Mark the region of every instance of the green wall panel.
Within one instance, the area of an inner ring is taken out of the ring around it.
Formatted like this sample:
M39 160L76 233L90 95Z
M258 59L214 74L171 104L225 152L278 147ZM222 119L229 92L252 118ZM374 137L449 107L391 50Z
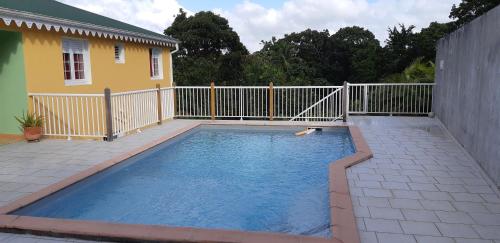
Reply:
M26 83L24 67L24 62L22 42L22 34L18 32L4 31L0 29L0 134L21 134L19 127L14 117L22 114L22 112L27 110L27 98Z

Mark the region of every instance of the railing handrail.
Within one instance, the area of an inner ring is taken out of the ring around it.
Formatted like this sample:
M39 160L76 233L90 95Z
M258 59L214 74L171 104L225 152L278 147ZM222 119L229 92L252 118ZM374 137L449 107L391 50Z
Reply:
M343 87L340 87L328 95L324 97L306 109L297 115L293 117L293 118L289 120L292 121L298 118L300 118L301 115L307 112L323 102L325 100L332 96L343 89Z
M129 91L123 92L111 93L111 96L126 95L131 94L142 93L154 91L158 91L157 90L156 88L152 89L148 89L140 90Z
M63 93L28 93L28 96L47 96L66 97L102 97L105 95L103 94L81 94Z
M340 88L344 86L273 86L273 88L278 89L291 88L295 89L296 88Z
M433 86L436 84L434 83L348 83L348 86L387 86L397 86L402 85L402 86L406 85L410 86L411 85L428 85Z

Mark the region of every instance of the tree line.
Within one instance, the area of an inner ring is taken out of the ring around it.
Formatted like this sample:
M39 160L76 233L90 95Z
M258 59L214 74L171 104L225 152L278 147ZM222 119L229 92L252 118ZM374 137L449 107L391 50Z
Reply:
M163 32L180 41L180 50L173 55L174 79L178 85L207 85L212 79L219 85L266 85L271 81L278 85L340 85L345 81L356 83L371 82L434 82L434 73L435 45L437 40L450 33L496 6L500 4L500 0L462 0L460 4L452 6L449 17L454 21L447 23L430 22L429 26L416 33L414 25L406 26L402 24L388 28L388 36L383 47L370 30L357 26L344 27L332 34L327 30L322 31L307 29L301 32L287 34L279 39L274 37L270 40L262 41L262 49L251 54L242 43L238 35L229 25L228 20L210 11L201 11L189 17L181 8L172 25Z

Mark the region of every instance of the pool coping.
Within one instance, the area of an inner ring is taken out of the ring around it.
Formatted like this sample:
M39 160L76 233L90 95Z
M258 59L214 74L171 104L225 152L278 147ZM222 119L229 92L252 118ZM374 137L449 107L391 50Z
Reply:
M201 125L235 125L258 126L307 126L311 123L286 124L269 122L258 124L241 121L200 121L179 129L171 134L164 136L138 148L98 164L76 174L66 178L43 189L23 197L0 208L0 231L7 232L15 232L64 237L74 237L92 240L112 240L138 242L149 241L162 242L311 242L350 243L359 243L360 241L346 174L346 168L371 158L373 155L368 145L364 139L358 127L344 123L331 125L317 124L323 127L343 127L348 128L354 145L356 149L355 153L342 159L330 162L328 169L331 228L334 237L329 239L325 238L277 233L241 231L235 230L207 229L188 227L182 227L113 223L98 221L62 219L12 215L7 213L17 210L106 169L159 144L184 133Z

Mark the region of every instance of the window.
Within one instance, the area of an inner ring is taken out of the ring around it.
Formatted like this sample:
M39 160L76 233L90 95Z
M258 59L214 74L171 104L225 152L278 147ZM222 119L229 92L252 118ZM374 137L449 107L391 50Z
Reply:
M155 48L151 48L149 49L150 69L150 77L154 80L156 80L163 79L163 69L162 60L161 49Z
M65 85L82 85L91 83L90 74L90 61L88 49L88 45L87 41L83 40L71 39L63 39L62 43L63 47L63 66Z
M114 51L115 63L125 63L125 54L124 45L121 43L116 43L114 47Z

